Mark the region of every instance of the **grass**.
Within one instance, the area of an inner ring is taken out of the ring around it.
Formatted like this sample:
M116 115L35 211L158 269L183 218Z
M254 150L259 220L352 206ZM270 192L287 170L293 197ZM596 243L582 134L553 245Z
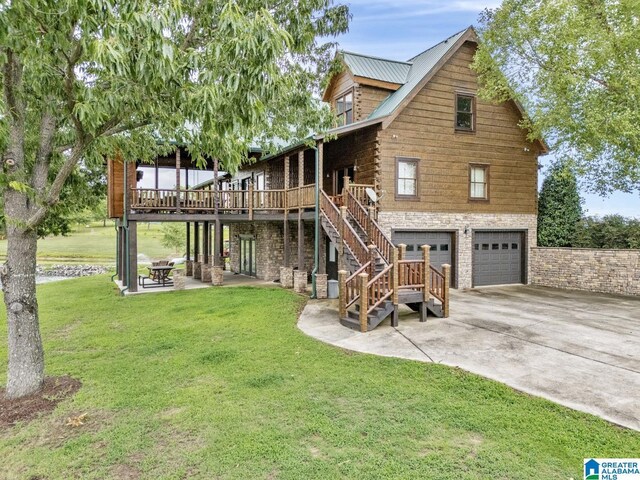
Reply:
M95 223L88 226L76 226L73 232L67 236L51 236L38 241L38 262L43 264L52 263L115 263L116 233L112 222L107 222L107 226L103 226L102 223ZM164 247L161 243L162 234L161 224L141 223L138 228L138 252L152 259L161 259L179 256L173 249ZM0 261L6 257L7 240L0 240Z
M480 479L581 478L584 457L634 457L640 449L640 433L616 427L598 418L522 394L495 382L446 366L351 353L318 342L302 334L294 325L304 299L285 290L266 288L207 289L120 298L107 277L93 277L39 286L39 297L49 376L67 374L82 380L84 386L74 398L61 403L51 415L0 433L3 479L25 478L68 479L140 478L145 479L325 479L329 478ZM65 418L87 413L86 425L76 428L65 426ZM0 373L6 368L5 329L0 334Z

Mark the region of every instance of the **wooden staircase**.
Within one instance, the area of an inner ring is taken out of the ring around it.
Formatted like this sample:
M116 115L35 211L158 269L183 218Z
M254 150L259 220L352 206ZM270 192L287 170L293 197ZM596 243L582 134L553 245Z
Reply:
M383 232L375 220L375 208L364 208L366 185L350 185L346 181L342 195L332 198L322 191L320 200L321 220L322 227L337 248L340 260L339 283L339 313L341 324L365 332L372 330L388 317L392 315L392 325L398 326L398 305L403 303L421 314L421 321L426 321L427 311L439 317L447 317L449 308L449 289L450 267L446 264L441 272L429 264L429 245L422 246L423 258L416 260L406 260L406 245L396 247Z

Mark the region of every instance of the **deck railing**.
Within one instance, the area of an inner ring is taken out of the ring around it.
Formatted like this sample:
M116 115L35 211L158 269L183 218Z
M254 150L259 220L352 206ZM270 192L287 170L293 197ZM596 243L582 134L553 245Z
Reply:
M130 208L135 211L157 213L192 212L213 212L217 209L222 213L283 212L288 209L313 208L315 204L315 185L307 185L290 189L260 190L255 190L251 187L246 190L222 190L216 191L208 189L190 190L132 188L130 192Z
M346 193L346 197L344 200L349 212L364 231L365 231L368 238L368 243L375 245L381 257L387 265L391 263L394 245L391 241L385 234L373 217L373 211L365 208L354 193L350 186L349 190Z

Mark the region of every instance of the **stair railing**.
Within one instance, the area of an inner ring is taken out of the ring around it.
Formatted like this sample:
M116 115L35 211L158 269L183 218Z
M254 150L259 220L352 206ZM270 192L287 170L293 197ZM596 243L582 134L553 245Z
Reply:
M393 288L393 264L387 266L379 273L368 282L366 286L368 303L365 304L361 303L361 310L364 309L369 314L376 308L380 306L384 302L392 297L394 291Z
M395 246L382 230L379 225L352 192L351 188L345 192L345 200L344 200L350 214L366 233L368 238L368 243L375 245L379 252L381 257L388 266L392 261L392 253Z
M369 262L369 250L360 237L355 231L351 225L344 216L341 211L331 200L325 192L321 189L321 196L320 201L321 211L339 234L344 245L349 250L360 266Z

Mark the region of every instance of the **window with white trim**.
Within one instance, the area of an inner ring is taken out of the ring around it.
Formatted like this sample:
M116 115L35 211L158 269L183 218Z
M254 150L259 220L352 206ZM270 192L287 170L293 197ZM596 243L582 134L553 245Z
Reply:
M397 161L397 176L396 195L399 197L418 197L418 159L398 158Z
M470 165L470 199L481 200L488 200L488 166L484 165Z

